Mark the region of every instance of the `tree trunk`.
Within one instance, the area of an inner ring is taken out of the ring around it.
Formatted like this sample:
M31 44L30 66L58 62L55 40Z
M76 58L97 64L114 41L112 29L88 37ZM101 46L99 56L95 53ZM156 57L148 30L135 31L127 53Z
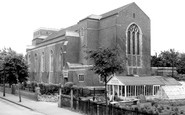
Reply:
M5 98L5 73L4 71L3 82L3 95Z
M18 89L19 97L19 102L21 102L21 92L20 91L21 83L19 81L18 85Z

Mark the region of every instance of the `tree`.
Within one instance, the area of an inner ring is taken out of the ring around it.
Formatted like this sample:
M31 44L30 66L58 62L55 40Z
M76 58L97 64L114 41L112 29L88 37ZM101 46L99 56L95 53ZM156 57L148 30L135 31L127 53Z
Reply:
M5 94L5 76L6 78L6 82L10 84L10 86L15 83L19 83L19 89L18 87L19 93L19 101L21 102L20 88L20 84L25 81L27 81L28 75L28 67L24 58L23 55L19 54L18 54L10 48L6 49L6 48L0 51L0 61L1 59L0 72L1 76L3 76L4 77L3 82L4 80L4 94Z
M151 56L151 66L154 67L163 67L164 65L164 63L161 57L153 56Z
M88 50L87 53L88 54L87 59L89 59L93 61L93 67L90 69L93 71L104 79L105 87L105 92L106 108L106 114L107 112L107 88L106 90L107 86L107 77L108 77L115 74L116 73L122 73L124 71L124 67L123 60L120 55L118 49L114 48L99 48L96 50Z
M178 52L173 49L171 49L167 51L162 51L159 56L160 57L161 57L164 64L164 67L176 67L179 59L179 52Z
M169 49L171 50L161 52L160 56L162 59L166 67L172 67L172 77L174 77L174 67L176 67L178 63L179 59L179 52L177 52L173 49Z
M10 84L10 85L16 83L18 83L19 80L20 84L22 82L27 81L28 75L28 67L26 62L23 56L24 55L18 54L10 48L8 49L6 49L0 50L0 56L1 64L0 68L1 72L0 71L1 76L5 74L7 78L6 77L6 82Z
M185 53L183 53L182 55L181 53L177 66L177 72L180 74L185 74Z
M172 77L174 77L174 67L177 67L180 59L179 57L180 55L181 54L173 49L169 49L171 50L163 51L158 55L160 56L152 56L151 59L151 66L154 67L172 67Z

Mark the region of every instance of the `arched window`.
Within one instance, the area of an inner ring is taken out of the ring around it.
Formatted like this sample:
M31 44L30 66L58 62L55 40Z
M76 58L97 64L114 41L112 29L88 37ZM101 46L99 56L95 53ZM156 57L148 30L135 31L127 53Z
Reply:
M30 72L31 68L31 57L29 53L27 59L28 65L28 69Z
M44 53L45 52L42 52L41 59L41 72L44 72L45 66Z
M59 71L63 69L63 49L61 47L59 57Z
M50 72L53 72L53 51L51 49L50 56Z
M131 40L130 35L130 31L128 31L127 36L127 44L128 42L127 47L127 53L130 54L131 54L131 50L130 47L131 45L130 40L131 42L130 38Z
M38 66L37 54L35 52L35 66L34 71L37 72L37 64Z
M129 68L128 68L130 72L128 73L131 74L137 74L137 67L138 69L141 65L141 44L142 38L141 33L142 33L140 28L139 27L139 26L134 23L130 25L128 26L130 27L128 27L126 32L127 36L126 42L127 47L126 49L128 60L127 64Z

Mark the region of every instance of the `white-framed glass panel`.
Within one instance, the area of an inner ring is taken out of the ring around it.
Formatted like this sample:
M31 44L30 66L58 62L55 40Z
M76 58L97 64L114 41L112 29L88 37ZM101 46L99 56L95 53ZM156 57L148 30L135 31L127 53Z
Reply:
M80 82L84 82L84 75L78 75L79 81Z
M146 85L145 88L145 95L148 96L153 95L153 85Z
M126 86L126 95L127 97L131 96L131 86L129 85L130 86Z
M138 85L140 86L136 86L136 96L140 95L141 94L145 95L144 94L144 85Z
M131 96L135 96L135 86L131 86L131 92L130 90Z
M122 87L123 86L119 85L119 96L123 95L122 94Z
M114 95L118 95L118 85L114 85Z
M153 86L154 92L153 90L154 94L152 95L156 95L160 87L159 85L155 85Z
M113 85L110 85L110 94L113 95Z
M125 97L125 86L122 86L122 96Z

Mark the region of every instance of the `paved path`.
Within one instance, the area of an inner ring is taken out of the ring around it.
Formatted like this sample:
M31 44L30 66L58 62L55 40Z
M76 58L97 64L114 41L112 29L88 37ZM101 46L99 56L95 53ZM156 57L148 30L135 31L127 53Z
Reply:
M32 111L24 107L22 107L18 105L2 99L0 97L0 106L1 104L0 109L0 115L15 115L15 113L18 115L45 115L34 111Z
M23 98L22 96L22 102L19 102L19 100L18 96L13 95L11 94L7 94L7 92L5 97L3 97L3 93L1 91L0 93L0 98L11 102L26 108L28 109L42 113L46 115L65 115L63 114L70 115L83 115L80 113L78 113L67 109L61 108L58 107L57 103L49 102L43 102L30 100L26 98Z

